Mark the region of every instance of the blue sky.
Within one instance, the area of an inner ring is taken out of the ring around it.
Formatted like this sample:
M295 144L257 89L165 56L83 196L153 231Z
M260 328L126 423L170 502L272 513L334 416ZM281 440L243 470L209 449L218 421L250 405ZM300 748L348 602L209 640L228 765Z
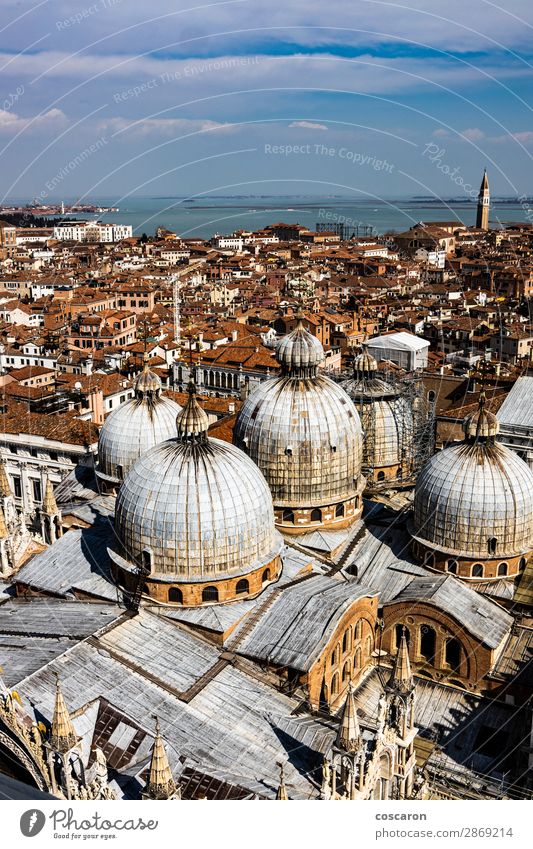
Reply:
M44 199L196 194L202 192L251 194L330 193L382 198L416 195L459 197L478 187L484 165L489 170L493 194L533 194L533 126L531 104L533 69L533 30L529 0L506 0L505 6L483 0L441 2L413 0L320 0L232 0L220 3L201 3L191 0L1 0L0 57L3 99L0 103L1 196L4 201L34 196Z

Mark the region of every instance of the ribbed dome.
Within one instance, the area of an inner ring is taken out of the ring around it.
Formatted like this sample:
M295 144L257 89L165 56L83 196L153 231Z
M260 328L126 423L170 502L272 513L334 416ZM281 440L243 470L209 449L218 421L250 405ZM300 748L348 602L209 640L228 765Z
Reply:
M161 382L158 376L149 371L145 361L145 367L135 382L135 396L109 415L100 432L98 447L98 464L96 472L101 479L116 484L120 483L139 456L154 446L176 435L176 418L182 408L172 400L160 395Z
M315 375L319 365L325 358L323 347L319 340L307 331L300 320L296 328L280 340L276 346L276 357L282 368L283 373L291 376L298 375L303 377Z
M179 414L176 421L178 436L189 441L202 441L206 439L209 425L208 416L198 403L196 399L194 382L190 381L188 389L189 395L188 401L185 407Z
M364 432L363 459L363 467L374 467L400 464L406 459L405 454L412 446L412 441L414 433L414 417L407 400L401 396L389 398L374 399L371 404L360 405L359 412Z
M275 505L289 507L321 505L349 498L357 491L360 480L362 456L362 431L357 409L342 388L323 374L307 379L283 376L264 381L247 399L238 416L234 432L235 443L244 449L257 464L267 479Z
M415 488L413 528L415 537L430 546L472 559L485 558L490 555L489 540L496 540L495 555L501 559L528 551L533 546L533 474L527 465L515 452L492 440L484 441L477 440L452 446L434 455L421 471Z
M378 364L376 359L366 350L365 350L354 359L354 372L356 376L375 375L378 371Z
M120 489L116 506L115 528L129 562L140 562L143 550L150 553L151 574L187 581L198 581L248 573L277 556L282 548L282 539L275 529L272 501L266 482L256 465L235 446L216 439L190 440L185 435L166 442L143 454L133 466Z

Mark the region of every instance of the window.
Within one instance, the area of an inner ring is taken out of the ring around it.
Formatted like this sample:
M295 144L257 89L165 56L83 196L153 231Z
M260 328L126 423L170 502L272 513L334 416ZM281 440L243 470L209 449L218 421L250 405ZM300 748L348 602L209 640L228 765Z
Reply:
M429 389L427 397L429 402L431 402L435 401L435 396L436 398L435 391Z
M362 651L360 647L356 650L354 660L354 672L361 668L362 666Z
M337 664L339 660L340 656L340 649L339 645L337 645L331 655L331 665L333 666Z
M284 509L282 515L282 519L284 523L289 523L294 524L294 515L293 511L289 509Z
M447 665L451 667L455 671L459 673L461 661L461 644L455 637L450 639L446 640L445 649L445 661Z
M218 589L214 586L208 586L203 589L202 596L202 602L217 602L219 598Z
M522 570L525 568L526 564L526 558L521 558L519 563L519 567L521 571Z
M380 482L385 480L385 475L384 471L380 471L377 475L377 480L380 481Z
M339 676L336 672L332 679L331 686L331 691L332 695L334 695L338 694L339 690Z
M453 574L457 574L457 572L458 564L456 560L448 560L447 563L447 570L448 572Z
M346 662L344 666L343 671L342 677L343 683L349 680L350 676L350 663Z
M408 647L410 644L410 634L409 629L404 627L401 623L395 626L395 638L396 648L399 649L402 637L402 633L405 634L406 641Z
M37 502L41 502L42 498L41 485L41 480L32 480L33 500Z
M345 514L345 509L344 504L338 504L336 507L335 512L335 516L338 517L343 517Z
M497 572L498 576L506 576L508 573L508 564L504 562L503 562L498 565L498 569Z
M122 464L117 464L116 467L116 478L120 480L122 480L123 476L123 468Z
M268 569L265 569L262 575L262 582L263 584L269 581L270 581L271 577L270 569L266 568Z
M141 552L141 558L142 568L146 571L151 571L151 553L146 549Z
M169 602L173 602L183 604L183 596L182 591L178 588L172 587L169 589L168 598Z
M311 522L321 522L322 520L322 512L320 509L316 508L311 511L311 517L310 515Z
M358 620L356 624L356 640L360 640L362 636L363 625L363 621L362 620Z
M22 498L21 478L18 476L13 476L12 481L13 479L13 489L15 498Z
M484 569L482 564L478 563L473 565L471 573L472 577L476 578L480 578L484 576Z
M435 657L436 639L436 632L430 625L422 625L420 632L420 654L429 662L433 662Z
M488 543L488 550L489 554L495 554L496 552L497 542L497 538L489 538Z
M237 582L236 589L236 594L240 594L249 593L249 584L248 580L244 579L242 579Z
M351 645L351 633L349 627L344 633L342 643L342 649L343 653L345 653L350 649Z

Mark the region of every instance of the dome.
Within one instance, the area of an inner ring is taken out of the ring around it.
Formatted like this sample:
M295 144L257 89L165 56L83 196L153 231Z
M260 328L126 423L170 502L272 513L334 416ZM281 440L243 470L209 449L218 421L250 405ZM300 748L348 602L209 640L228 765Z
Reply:
M191 388L188 404L178 417L178 437L171 439L143 454L131 468L120 489L116 504L115 529L130 564L148 561L151 576L186 582L210 581L230 576L247 574L272 562L280 553L282 541L274 526L272 500L265 480L256 465L241 451L231 444L207 437L207 417L199 407Z
M96 471L98 477L104 484L109 483L116 486L120 483L139 456L154 446L176 435L176 417L181 410L180 406L169 398L161 397L161 382L158 376L149 370L145 361L145 366L135 383L135 397L120 406L108 416L100 432L98 446L98 465Z
M479 417L465 421L465 432L470 435L465 442L451 446L434 455L424 467L417 480L414 501L413 534L426 548L434 548L461 558L487 560L487 558L507 559L527 553L533 546L533 474L526 463L512 450L494 441L493 435L475 437L479 421L481 430L485 430L488 421L494 427L494 417L481 409Z
M282 368L283 372L290 375L304 372L308 375L315 374L318 367L325 357L323 347L319 340L306 330L300 319L295 330L283 337L276 345L276 357Z
M362 430L357 410L341 386L317 371L318 360L323 357L322 347L303 327L299 327L278 344L278 356L282 365L282 375L262 382L247 399L238 416L234 431L234 440L257 464L265 476L276 508L292 510L338 505L350 499L358 500L364 481L361 475L362 449ZM300 531L306 531L310 516L300 515L297 520ZM336 519L345 518L339 507Z
M403 396L395 398L375 398L371 404L365 404L358 408L364 432L363 457L364 469L399 465L406 459L406 454L412 446L412 442L414 431L414 417L408 402Z
M354 359L354 371L357 376L375 375L378 371L378 362L366 349Z

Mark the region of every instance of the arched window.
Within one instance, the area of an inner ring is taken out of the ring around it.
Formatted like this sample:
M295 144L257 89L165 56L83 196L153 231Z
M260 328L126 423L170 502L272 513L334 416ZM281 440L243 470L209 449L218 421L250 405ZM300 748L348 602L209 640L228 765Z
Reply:
M354 506L356 510L359 506L359 497L360 496L356 495L354 501Z
M173 602L183 604L183 596L182 591L178 588L172 587L169 589L168 598L169 602Z
M148 550L144 549L141 553L141 562L143 570L147 572L151 572L151 554Z
M345 514L345 509L344 504L337 504L335 511L335 516L338 517L343 517Z
M479 578L484 576L484 569L482 564L478 563L477 563L472 566L471 575L471 576L475 578Z
M447 665L451 667L454 671L459 672L461 663L461 643L455 638L446 639L445 650L445 661Z
M435 657L436 641L436 632L431 626L423 624L420 629L420 654L429 662L433 662Z
M519 564L519 569L522 570L525 568L526 564L526 558L521 558Z
M249 593L249 583L247 579L242 579L237 582L236 589L236 594L240 594Z
M343 683L344 683L350 679L350 663L346 662L344 666L343 671L342 677Z
M424 565L431 567L434 567L435 563L435 554L428 551L426 551L424 555Z
M399 649L401 641L402 633L405 633L406 642L409 647L410 643L410 633L409 629L405 627L401 624L395 625L395 637L396 649Z
M335 673L332 679L331 686L331 691L332 695L334 695L338 694L339 690L339 677L338 673Z
M116 478L120 480L124 479L123 478L123 465L121 464L117 464L116 467Z
M361 619L357 621L356 626L356 639L359 640L362 638L363 624L363 619L362 621Z
M284 509L283 511L282 518L284 523L289 523L294 524L294 513L292 510L288 509Z
M457 574L457 572L458 564L456 560L450 559L448 560L447 561L447 570L448 572L453 574Z
M429 389L427 396L428 401L431 402L435 401L435 396L436 398L435 391Z
M371 636L366 637L365 646L365 651L366 657L370 657L372 650L372 640Z
M321 522L322 520L322 512L320 509L316 508L311 511L311 515L310 518L312 522Z
M203 588L202 595L202 602L217 602L219 598L218 588L214 586L208 586Z
M497 572L498 576L506 576L508 573L508 564L504 562L503 562L498 565L498 567Z
M266 568L268 569L265 569L262 575L262 582L263 584L269 581L270 581L271 577L270 569Z
M343 653L345 653L350 649L351 645L351 632L349 628L344 632L342 643L342 649Z
M492 537L494 538L489 538L488 543L488 550L489 554L494 554L496 553L497 543L497 538Z
M337 664L340 658L340 647L338 644L333 651L331 655L331 664L332 666Z
M362 666L362 651L360 647L358 647L355 653L354 662L354 671L360 670Z
M377 481L379 481L380 482L385 480L385 473L384 471L380 471L377 475Z

